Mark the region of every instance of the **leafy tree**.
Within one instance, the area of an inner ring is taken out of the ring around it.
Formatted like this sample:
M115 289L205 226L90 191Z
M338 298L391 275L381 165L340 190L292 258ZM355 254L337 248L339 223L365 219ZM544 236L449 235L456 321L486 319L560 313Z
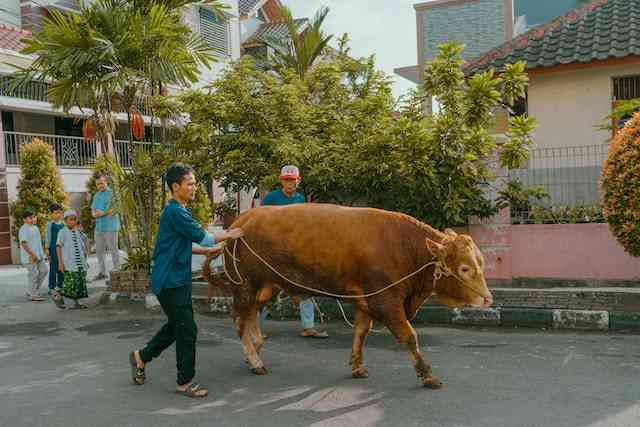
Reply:
M301 189L310 201L372 206L408 213L437 227L464 224L470 215L487 216L496 212L496 206L487 195L493 180L492 166L497 165L513 167L526 158L535 121L527 117L512 117L508 140L499 146L490 132L495 108L510 104L523 95L528 81L522 63L507 66L501 74L492 70L467 78L462 70L461 47L453 44L442 45L439 56L426 67L425 85L401 104L399 116L388 76L375 69L374 58L351 59L343 36L335 54L312 67L302 80L295 69L282 69L278 75L257 69L251 59L243 59L214 82L210 93L188 93L179 98L179 106L192 118L181 133L179 149L195 165L220 180L225 189L233 191L255 187L267 189L276 183L281 164L292 163L300 166L303 178ZM440 113L425 117L421 107L426 96L436 96L441 104Z
M14 237L18 238L18 229L23 224L22 215L26 209L31 209L37 216L41 235L44 236L44 228L49 216L48 207L53 203L67 204L67 196L64 191L61 178L55 162L55 153L50 145L34 137L32 142L21 147L21 158L20 179L18 183L18 197L11 207L13 219L13 227Z
M603 169L601 179L601 185L603 192L603 212L610 229L619 242L629 254L636 257L640 256L640 113L636 112L616 136L609 147L609 154Z

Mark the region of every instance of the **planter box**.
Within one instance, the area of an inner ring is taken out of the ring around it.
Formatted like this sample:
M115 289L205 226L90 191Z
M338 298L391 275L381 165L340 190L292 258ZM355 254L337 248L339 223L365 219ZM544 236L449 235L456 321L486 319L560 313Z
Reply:
M149 277L146 271L142 270L137 271L112 271L110 274L110 283L107 289L112 292L125 293L130 295L137 294L147 294L149 287Z

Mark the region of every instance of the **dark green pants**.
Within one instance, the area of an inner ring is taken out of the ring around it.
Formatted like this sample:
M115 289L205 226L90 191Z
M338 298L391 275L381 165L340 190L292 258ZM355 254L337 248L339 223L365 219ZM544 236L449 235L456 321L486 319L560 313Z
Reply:
M192 302L192 287L190 285L177 288L163 289L157 297L164 312L168 318L167 322L153 338L149 341L144 349L140 351L140 357L146 363L157 357L167 348L175 342L176 346L177 378L177 384L182 385L189 383L195 375L195 362L197 327L194 320Z

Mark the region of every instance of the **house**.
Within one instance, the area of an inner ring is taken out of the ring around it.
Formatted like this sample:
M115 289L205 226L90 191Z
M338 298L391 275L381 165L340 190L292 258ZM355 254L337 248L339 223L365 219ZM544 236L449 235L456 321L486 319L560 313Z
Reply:
M533 25L545 22L573 8L586 0L434 0L415 4L417 40L417 65L395 68L394 73L416 84L421 84L426 62L434 58L438 51L438 46L444 43L454 41L466 45L462 58L470 60L526 31Z
M82 123L75 119L86 117L86 113L74 108L67 114L53 106L48 100L46 83L34 82L17 91L9 91L11 80L10 74L15 70L9 64L27 66L35 59L19 52L24 46L22 40L41 28L42 20L52 8L67 13L77 13L79 3L74 0L41 0L37 2L29 0L10 0L3 2L0 24L0 265L11 263L12 255L16 256L16 247L12 248L9 219L8 203L17 196L17 185L20 174L20 146L36 137L52 145L61 174L65 191L69 193L72 206L81 207L85 196L85 184L90 175L90 166L100 151L100 145L93 142L88 143L82 139ZM240 57L240 28L238 0L225 0L229 7L226 11L226 19L221 21L206 5L192 6L185 11L184 19L193 30L201 35L216 54L218 60L209 71L203 68L198 83L193 87L201 87L211 82L228 63ZM127 133L125 113L118 113L119 128L112 148L119 156L121 162L125 167L130 161L127 155L125 137ZM147 126L152 125L144 100L140 98L138 108L141 112ZM147 144L152 141L144 141L140 144Z
M602 162L606 157L611 131L599 128L606 120L616 102L640 97L640 39L636 36L640 25L640 0L595 0L539 26L468 61L465 70L470 75L491 67L500 68L509 63L525 61L530 81L525 108L526 112L537 119L538 125L534 137L536 147L526 168L511 173L512 177L520 178L526 185L543 185L551 195L553 204L570 205L586 205L597 203L599 199L598 183Z

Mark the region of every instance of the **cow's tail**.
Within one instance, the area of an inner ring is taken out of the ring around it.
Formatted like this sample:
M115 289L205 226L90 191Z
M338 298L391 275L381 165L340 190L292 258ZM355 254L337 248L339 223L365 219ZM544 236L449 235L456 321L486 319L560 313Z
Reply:
M207 295L210 301L212 297L224 295L227 296L232 294L232 285L220 275L216 275L212 272L211 263L217 256L207 255L202 268L202 275L208 284Z

